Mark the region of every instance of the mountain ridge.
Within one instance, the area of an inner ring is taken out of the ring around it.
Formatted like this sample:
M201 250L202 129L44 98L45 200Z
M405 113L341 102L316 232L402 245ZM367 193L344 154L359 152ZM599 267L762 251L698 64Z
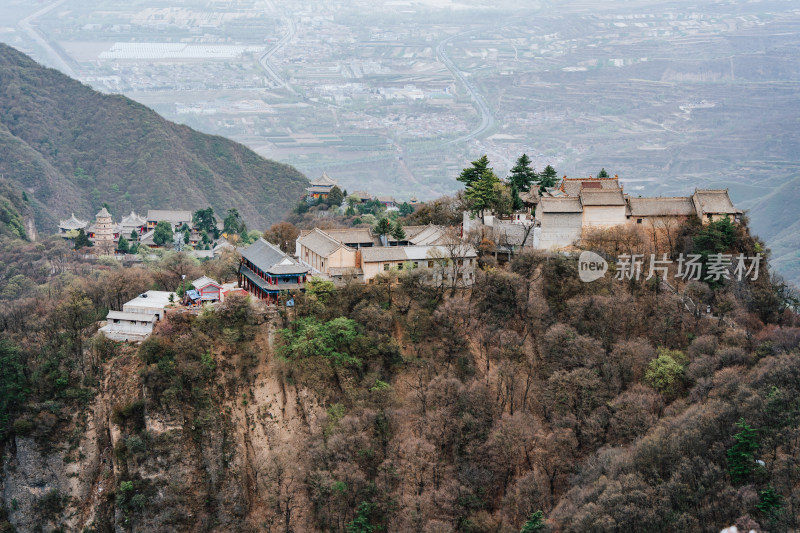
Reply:
M306 177L291 166L265 159L243 145L222 137L204 134L165 119L152 110L122 95L105 95L55 70L43 67L24 54L0 43L0 174L30 196L37 227L46 233L55 231L58 218L67 218L71 212L85 218L93 217L97 209L107 202L116 218L132 209L142 212L153 208L199 209L210 205L220 215L235 207L250 227L263 228L281 219L302 193L307 183Z

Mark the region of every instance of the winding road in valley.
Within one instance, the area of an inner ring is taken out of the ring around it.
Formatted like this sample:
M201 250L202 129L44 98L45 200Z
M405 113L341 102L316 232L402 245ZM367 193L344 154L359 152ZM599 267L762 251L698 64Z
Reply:
M436 53L439 59L457 80L461 82L470 94L471 98L475 103L481 116L481 122L477 128L467 134L452 140L444 142L442 146L465 142L480 136L488 130L495 124L495 120L484 98L477 90L473 84L468 80L463 72L458 69L447 55L444 48L455 38L466 35L473 32L464 32L449 37L441 41L436 47Z
M270 63L269 59L279 50L284 46L295 36L297 29L294 21L287 16L284 20L289 25L289 31L273 46L269 49L260 57L259 62L262 67L266 72L268 76L274 80L277 84L298 97L298 94L274 69Z

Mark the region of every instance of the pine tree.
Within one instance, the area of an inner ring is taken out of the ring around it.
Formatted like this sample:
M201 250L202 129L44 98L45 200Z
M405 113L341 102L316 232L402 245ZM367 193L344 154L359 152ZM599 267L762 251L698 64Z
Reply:
M544 531L545 525L543 520L544 516L542 511L537 511L529 515L528 519L523 526L520 533L538 533Z
M518 189L512 184L510 187L513 209L515 211L523 210L524 204L520 197Z
M457 179L466 185L465 196L470 203L472 214L480 214L482 222L484 221L484 211L496 205L498 190L495 185L500 184L500 180L489 166L488 156L484 155L479 159L472 162L472 166L463 169L460 175Z
M93 245L84 231L84 229L80 228L78 234L79 235L75 238L74 245L75 249L79 249L85 247L92 247Z
M522 154L518 159L515 165L511 170L507 181L511 184L512 188L516 188L517 193L529 191L531 184L535 182L537 178L537 175L535 171L530 165L531 162L529 158L526 154Z
M551 187L555 186L557 182L557 172L551 165L547 165L541 173L537 177L537 182L540 188L540 192L544 192L545 189Z
M608 178L609 176L608 172L604 169L606 168L601 168L601 170L598 174L597 177L600 178Z
M728 465L728 471L731 478L734 483L739 483L744 481L751 475L755 463L754 454L759 447L758 440L758 431L747 424L743 417L735 425L742 430L733 436L736 443L728 449L726 453Z
M337 186L334 186L328 193L327 203L331 206L336 207L340 206L344 200L345 196L341 189Z
M239 213L236 208L229 209L225 218L223 222L223 230L226 234L231 235L236 234L240 234L242 230L243 222Z
M393 226L391 230L391 234L394 239L398 241L402 241L406 239L406 234L400 222L398 220Z
M124 236L120 236L117 246L117 248L119 252L124 254L129 252L129 245L128 241Z
M216 220L212 207L196 211L193 216L193 223L199 230L213 231L216 226Z
M381 218L378 222L374 229L376 234L381 235L379 236L384 236L388 234L392 231L391 225L387 218Z
M173 234L172 225L167 221L161 221L158 222L154 230L153 241L156 245L161 246L172 242L173 238Z
M483 155L481 158L471 163L471 167L464 168L457 180L465 184L467 189L471 188L473 184L483 179L487 172L493 172L489 165L488 155Z

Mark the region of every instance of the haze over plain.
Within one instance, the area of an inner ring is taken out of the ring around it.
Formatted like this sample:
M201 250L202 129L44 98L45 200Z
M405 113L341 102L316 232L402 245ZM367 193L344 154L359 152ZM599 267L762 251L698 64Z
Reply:
M516 2L422 1L287 1L233 0L226 2L101 1L88 4L74 0L30 2L3 0L0 40L104 92L120 92L157 110L167 118L244 143L266 157L294 165L312 178L325 170L349 189L427 199L457 190L456 174L471 160L486 152L502 176L520 153L529 153L538 169L551 163L563 176L593 175L602 167L621 176L629 195L680 195L698 188L728 187L736 204L750 211L752 228L771 246L774 266L796 284L800 283L800 174L798 170L800 103L800 8L792 1L732 2L527 2L521 10Z

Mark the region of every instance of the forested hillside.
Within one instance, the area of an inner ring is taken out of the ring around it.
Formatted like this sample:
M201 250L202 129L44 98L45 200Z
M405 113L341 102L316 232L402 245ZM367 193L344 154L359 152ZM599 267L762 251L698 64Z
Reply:
M18 279L5 285L0 315L0 531L176 531L495 532L715 532L734 524L747 531L796 532L800 499L800 332L796 295L762 268L757 280L676 283L677 292L651 279L579 282L575 256L519 253L506 270L485 255L472 290L437 284L422 270L389 271L373 284L312 282L293 308L268 308L235 296L213 311L171 314L141 346L117 344L96 335L96 320L146 288L171 288L204 272L224 281L235 277L236 255L199 264L173 251L139 268L120 268L115 262L87 264L56 238L37 244L5 239L4 276ZM686 224L672 243L675 253L754 253L763 246L743 229L724 221L707 226ZM611 232L595 240L602 253L661 251L640 234Z
M236 207L250 227L265 227L279 220L297 200L307 183L305 177L292 167L264 159L242 145L220 137L207 135L166 120L147 108L123 96L101 94L55 70L42 67L23 54L4 44L0 44L0 174L27 194L35 211L37 225L42 232L54 233L58 217L67 218L71 212L83 218L91 217L106 202L117 217L134 209L145 212L148 208L176 208L192 210L198 206L212 206L219 214Z
M19 190L7 180L0 176L0 237L7 237L19 239L27 239L32 236L28 234L28 229L25 227L32 222L32 210L29 205L28 196Z

